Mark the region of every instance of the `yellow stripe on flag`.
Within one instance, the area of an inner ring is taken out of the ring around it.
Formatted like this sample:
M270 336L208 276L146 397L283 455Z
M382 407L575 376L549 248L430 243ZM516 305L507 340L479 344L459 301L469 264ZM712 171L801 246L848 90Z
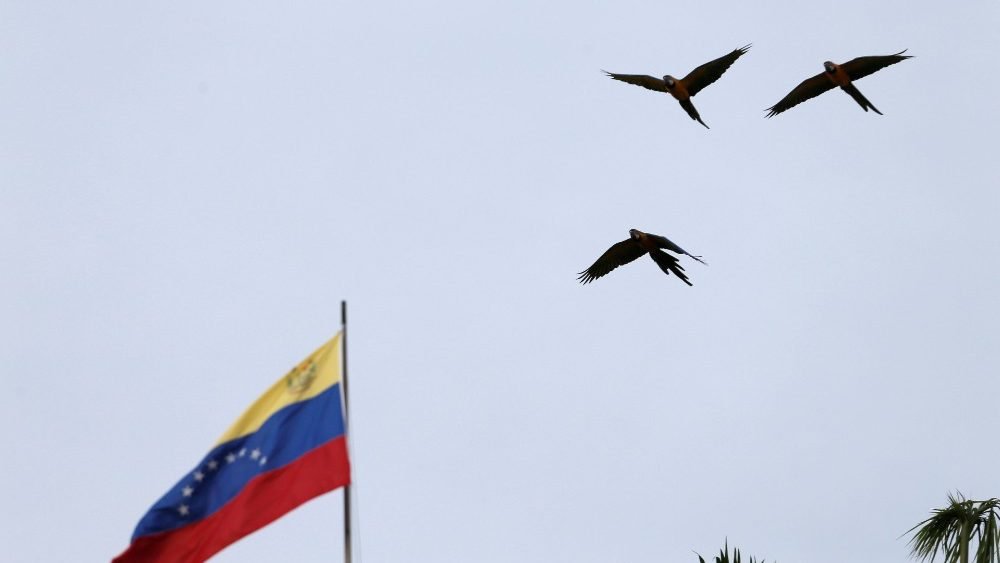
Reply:
M279 410L291 404L309 399L321 393L340 381L341 377L341 332L319 348L269 388L222 436L215 444L220 444L257 431L267 419Z

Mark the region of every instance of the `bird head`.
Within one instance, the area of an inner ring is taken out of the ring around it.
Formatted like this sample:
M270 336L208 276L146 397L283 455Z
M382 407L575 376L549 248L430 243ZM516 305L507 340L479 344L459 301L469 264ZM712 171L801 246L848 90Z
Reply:
M633 228L634 229L630 229L629 234L630 232L630 237L634 240L639 240L642 233L638 230Z
M663 79L668 89L672 89L675 87L676 83L676 79L673 77L669 75L664 75Z
M836 66L833 62L829 61L825 61L823 64L826 72L833 74L836 70Z

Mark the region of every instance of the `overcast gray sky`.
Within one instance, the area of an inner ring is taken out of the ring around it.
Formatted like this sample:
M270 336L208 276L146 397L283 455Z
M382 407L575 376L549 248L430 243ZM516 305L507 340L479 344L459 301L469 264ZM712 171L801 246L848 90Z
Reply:
M351 412L363 562L677 562L717 550L725 538L751 553L785 562L907 561L905 532L957 488L973 498L1000 496L998 240L996 41L1000 4L989 2L395 2L0 2L0 351L4 502L0 523L4 561L105 561L124 549L138 520L265 388L339 329L339 299L350 302ZM336 561L340 552L340 492L320 498L218 555L218 562ZM885 115L866 114L845 94L834 90L768 121L762 112L829 61L904 50L916 57L863 79L857 86ZM582 288L574 276L633 227L665 235L710 264L682 260L695 287L687 287L644 258ZM694 101L711 130L700 127L669 97L607 79L599 71L677 75L752 41L754 48Z

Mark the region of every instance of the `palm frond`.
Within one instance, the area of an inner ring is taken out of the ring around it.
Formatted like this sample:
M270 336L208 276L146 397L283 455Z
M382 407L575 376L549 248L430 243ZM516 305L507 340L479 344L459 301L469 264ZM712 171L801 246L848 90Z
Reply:
M741 553L736 547L730 552L728 545L728 539L726 539L723 550L721 548L719 555L714 558L714 563L742 563ZM754 556L749 556L749 563L766 563L765 560L757 560ZM699 563L706 563L703 557L695 552L698 555Z
M974 563L1000 563L1000 532L998 532L998 520L1000 520L1000 499L995 498L984 501L967 500L962 493L948 494L949 505L945 508L932 510L932 515L909 530L904 535L914 533L910 541L911 555L920 561L933 563L939 554L943 556L944 563L958 563L961 557L963 543L970 552L974 540L976 546Z

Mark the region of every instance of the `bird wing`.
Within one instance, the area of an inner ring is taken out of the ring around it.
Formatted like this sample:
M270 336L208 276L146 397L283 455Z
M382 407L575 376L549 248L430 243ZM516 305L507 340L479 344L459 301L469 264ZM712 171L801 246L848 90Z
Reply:
M678 254L686 255L703 264L708 265L702 260L701 256L696 256L689 253L665 237L659 235L647 234L657 245L660 248L666 249Z
M584 284L588 283L609 273L618 267L632 262L647 252L634 241L631 238L613 245L594 262L587 270L580 272L579 281Z
M859 57L840 65L853 82L858 80L886 67L912 57L903 55L906 49L896 54L883 56L871 56Z
M787 110L805 101L815 97L835 87L835 85L823 72L803 81L775 105L767 109L768 113L767 117L771 117Z
M746 45L710 62L701 65L693 70L681 80L691 97L695 95L704 88L718 80L739 57L746 53L749 49L751 45Z
M680 279L689 286L693 285L689 280L679 263L677 258L658 249L654 249L649 252L651 258L653 259L663 272L667 274L674 273Z
M648 89L661 92L668 92L665 82L661 79L646 75L619 74L611 73L607 71L603 71L611 78Z

